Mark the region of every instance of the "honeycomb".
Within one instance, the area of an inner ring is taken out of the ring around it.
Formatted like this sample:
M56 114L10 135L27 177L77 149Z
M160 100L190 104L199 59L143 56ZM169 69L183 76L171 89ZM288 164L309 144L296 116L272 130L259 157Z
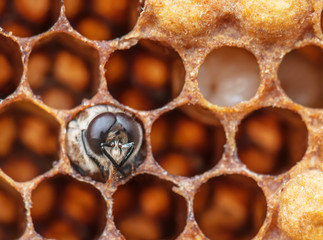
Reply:
M0 0L0 7L0 198L0 239L242 239L323 239L323 25L323 0L228 0L145 0L33 0ZM67 154L68 124L85 110L98 105L110 105L133 116L142 126L144 134L140 163L126 176L110 175L106 181L98 181L80 173Z

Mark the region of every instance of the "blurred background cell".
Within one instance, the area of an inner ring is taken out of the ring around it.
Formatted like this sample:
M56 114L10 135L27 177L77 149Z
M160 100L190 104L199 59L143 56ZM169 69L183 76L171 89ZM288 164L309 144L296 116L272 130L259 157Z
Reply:
M78 181L69 176L63 175L58 175L44 180L32 191L32 202L31 215L36 231L44 237L58 239L98 239L104 229L106 222L106 215L107 207L103 197L97 189L89 184Z
M179 94L184 83L185 73L184 66L178 54L171 48L161 43L149 40L140 40L139 43L128 50L119 50L113 53L108 60L105 67L106 71L106 78L109 92L121 103L138 110L149 110L160 107L169 102ZM177 82L182 83L177 94L174 95L173 82Z
M0 26L7 32L12 32L13 35L20 37L28 37L39 34L48 30L57 20L59 16L61 4L62 3L58 0L2 0L0 2Z
M323 50L319 47L310 45L302 48L295 49L285 55L279 67L278 72L278 77L280 81L281 86L289 98L291 98L294 102L298 103L307 107L318 108L323 108Z
M1 177L0 182L0 239L16 239L20 237L24 233L26 226L25 208L23 200L19 193L3 179Z
M198 85L201 92L205 99L214 104L221 106L231 106L250 99L255 95L260 84L260 70L256 59L253 54L243 48L231 47L221 47L221 48L213 50L205 59L199 70L198 77Z
M16 181L21 182L30 180L39 175L51 169L54 161L58 161L59 155L59 145L58 140L60 127L58 122L53 117L34 105L28 102L18 102L10 105L1 111L0 116L0 167L5 173Z
M280 174L292 168L296 163L302 159L307 149L308 133L306 125L298 114L290 110L270 107L266 107L257 110L249 114L241 121L236 137L236 141L239 159L252 171L262 174Z
M39 96L44 103L51 107L59 109L70 109L80 104L83 99L90 98L96 93L99 82L99 72L98 68L99 62L98 57L98 53L95 49L65 33L57 33L49 36L39 41L34 48L29 58L27 76L28 83L35 94Z
M197 174L201 174L215 166L217 162L221 159L224 150L225 138L224 130L214 114L207 116L206 110L204 113L204 118L212 116L213 123L202 121L203 117L200 117L203 113L198 106L183 106L185 107L173 110L162 115L153 125L150 137L151 137L152 152L157 162L167 171L172 174L177 175L190 177ZM195 109L199 109L197 113Z
M124 35L131 31L135 25L142 9L143 4L138 0L92 0L65 0L64 3L66 16L75 29L84 36L92 40L110 40Z
M184 198L172 191L173 185L169 182L160 179L154 176L145 174L136 176L124 185L118 187L117 191L113 194L113 215L116 226L124 237L127 239L142 239L146 240L153 239L176 239L181 232L183 231L186 224L187 210Z
M15 91L19 84L22 75L23 69L23 64L21 58L21 53L18 44L11 39L0 34L0 99L3 99Z
M202 232L210 239L224 240L231 239L239 240L242 239L252 239L257 233L262 225L266 215L266 200L262 190L258 186L255 181L250 178L240 175L233 174L216 177L209 180L201 186L194 198L194 216Z

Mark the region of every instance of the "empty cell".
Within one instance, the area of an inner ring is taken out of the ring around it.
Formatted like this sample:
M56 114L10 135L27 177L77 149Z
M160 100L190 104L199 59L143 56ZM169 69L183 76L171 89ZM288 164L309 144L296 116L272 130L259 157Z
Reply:
M190 177L197 174L201 174L215 166L222 156L224 145L226 141L223 127L220 124L215 114L210 115L206 110L202 110L197 106L186 106L171 111L162 115L153 125L150 137L151 137L152 152L157 162L167 171L171 174ZM212 123L205 120L212 118Z
M15 189L2 179L0 179L0 239L16 239L20 237L24 233L26 226L26 222L24 202L21 196Z
M164 106L179 94L184 83L185 74L173 74L179 72L185 73L184 67L180 57L172 48L161 43L148 40L141 40L139 43L128 50L119 50L113 53L106 64L106 78L109 92L121 103L138 110L148 110ZM180 86L176 90L176 95L174 88L175 82L179 82Z
M153 154L157 162L168 172L175 175L190 177L204 172L215 166L222 156L226 140L223 128L214 114L209 115L210 113L198 106L186 106L171 111L159 117L153 125L150 137Z
M253 54L242 48L230 47L224 47L214 50L208 55L199 69L198 78L198 85L201 92L205 99L214 104L221 106L232 106L243 101L246 101L255 96L260 82L260 78L259 67L256 59Z
M98 71L99 59L98 53L95 49L65 33L57 33L49 36L44 39L39 40L34 47L32 52L29 57L28 65L27 78L29 84L34 93L39 96L44 103L51 107L59 109L70 109L80 104L83 99L90 98L96 93L99 82L99 75Z
M91 185L83 182L78 181L69 176L62 175L58 175L44 180L32 191L32 202L31 215L35 229L39 234L46 238L63 239L98 239L104 229L106 222L106 215L107 207L103 197L97 189Z
M258 186L255 181L248 177L234 174L216 177L209 180L201 186L194 198L194 212L195 218L200 228L207 238L220 240L231 239L251 239L256 235L263 223L266 215L266 200L262 190Z
M94 40L110 40L124 35L131 31L136 23L143 5L140 0L96 0L92 1L88 0L64 0L65 9L65 13L72 26L85 37Z
M0 24L6 32L11 32L15 35L19 37L29 37L47 31L57 20L59 16L61 4L60 0L40 0L36 1L24 0L15 0L13 1L1 1L0 12L3 12L0 16Z
M304 157L304 155L307 148L308 134L306 126L301 117L296 113L290 110L270 107L266 107L255 111L246 116L240 123L236 137L236 142L238 150L238 157L252 171L263 174L280 174L288 170Z
M0 136L0 167L5 173L16 181L22 182L30 180L39 175L51 169L53 162L58 160L59 156L59 145L58 141L59 133L59 124L54 118L42 110L28 102L17 102L19 103L14 103L3 109L0 115L0 130L2 133Z
M113 194L113 215L116 226L124 237L127 239L143 239L147 240L152 239L176 239L183 230L186 223L187 211L185 201L183 198L172 191L173 184L169 182L160 179L154 176L145 174L137 176L124 185L118 187L117 191Z
M280 81L281 85L287 96L297 103L301 104L308 107L319 108L323 108L323 50L319 47L312 45L296 49L288 53L283 59L279 67L278 73L278 77Z

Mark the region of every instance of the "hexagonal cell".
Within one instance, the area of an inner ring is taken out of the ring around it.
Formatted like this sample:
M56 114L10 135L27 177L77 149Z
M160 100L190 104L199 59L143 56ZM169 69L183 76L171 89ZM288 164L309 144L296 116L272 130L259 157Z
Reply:
M58 140L60 127L58 122L54 118L44 111L29 102L16 102L1 110L0 117L0 168L9 176L16 181L21 182L30 180L52 168L53 162L59 160L59 145Z
M270 107L266 107L257 110L249 114L241 121L236 137L236 141L239 159L252 171L263 174L280 174L288 170L303 158L307 148L308 134L307 128L301 117L296 113L290 110Z
M25 210L23 199L19 193L3 179L0 177L0 239L16 239L20 237L24 232L26 227L26 223Z
M105 182L109 179L122 178L130 177L146 157L146 146L144 136L144 131L141 123L134 115L121 109L111 105L98 105L85 109L77 115L69 123L67 129L67 133L66 150L73 166L81 175L90 177L95 180Z
M183 84L179 87L181 89L184 83L185 73L184 66L179 55L171 48L161 43L148 40L141 40L139 43L128 50L120 50L113 53L108 61L106 65L106 77L109 92L121 103L138 110L149 110L163 106L178 95L174 96L172 89L173 82L178 82Z
M260 82L260 70L256 59L252 53L244 49L235 47L221 47L221 48L213 50L205 59L199 70L198 77L198 82L199 88L206 100L220 106L232 106L243 101L246 101L253 97L256 93Z
M19 84L22 74L23 70L23 66L21 56L20 48L18 44L11 39L0 34L0 70L1 68L0 75L0 99L4 99L13 92L14 92Z
M69 176L63 175L58 175L51 178L43 180L32 193L32 202L31 215L35 229L41 235L46 238L63 239L98 239L102 232L105 226L107 209L106 203L102 195L96 188L89 184L78 181Z
M169 182L160 179L154 176L145 174L136 176L123 186L119 186L113 197L113 215L116 226L124 237L127 239L176 239L183 230L186 224L187 212L186 204L184 198L172 191L174 185Z
M140 0L92 0L64 0L65 9L65 13L72 26L79 32L86 37L93 40L108 40L123 36L132 30L136 23L143 5Z
M151 144L154 157L159 164L167 171L172 174L177 175L190 177L197 174L201 174L215 166L222 156L224 149L224 145L226 141L224 130L215 114L208 110L198 106L194 105L192 106L185 106L181 108L173 110L162 115L153 125L151 133Z
M61 2L58 0L38 0L40 1L20 0L8 1L2 0L0 3L0 25L5 31L10 32L15 35L21 37L27 37L41 33L47 31L57 20L59 16L60 12Z
M257 233L261 227L265 219L267 210L266 201L263 191L258 186L254 180L245 176L233 174L234 175L229 175L216 177L209 180L201 186L194 199L194 212L195 218L200 228L207 238L220 240L233 239L239 240L246 239L252 239Z
M282 88L291 99L297 103L301 104L308 107L319 108L323 108L323 49L319 47L312 45L296 49L288 53L283 59L279 67L278 72L278 77L281 83Z
M97 91L99 80L99 57L96 49L80 41L65 33L56 33L40 40L34 47L29 57L27 75L27 79L33 92L41 98L44 103L51 107L59 109L70 109L81 103L83 99L92 97Z

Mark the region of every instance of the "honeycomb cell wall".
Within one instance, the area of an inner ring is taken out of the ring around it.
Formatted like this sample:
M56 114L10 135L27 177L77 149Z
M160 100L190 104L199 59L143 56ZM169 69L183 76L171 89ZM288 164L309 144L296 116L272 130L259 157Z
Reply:
M323 2L319 0L242 0L238 1L192 0L73 0L51 1L5 0L0 3L0 239L242 239L323 239L323 188L321 182L323 174ZM138 163L124 177L110 164L110 174L106 181L97 181L84 174L68 157L68 124L86 109L99 105L110 105L136 119L142 128L143 136Z

